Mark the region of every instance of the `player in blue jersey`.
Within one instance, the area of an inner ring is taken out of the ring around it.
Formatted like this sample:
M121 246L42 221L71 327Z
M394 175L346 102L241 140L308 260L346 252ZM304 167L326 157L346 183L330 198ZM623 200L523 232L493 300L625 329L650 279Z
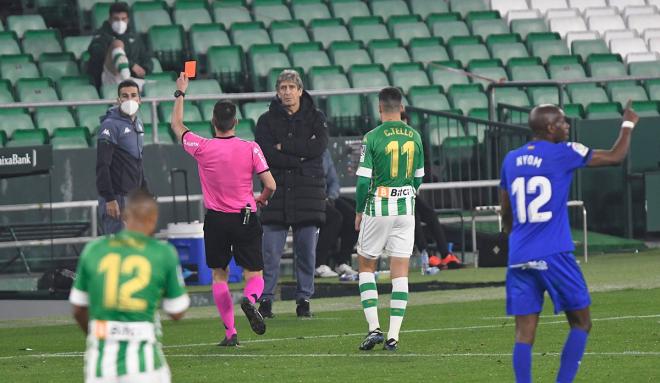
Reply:
M571 237L566 205L574 171L579 168L620 164L627 155L632 131L639 118L631 108L629 101L623 116L623 121L618 139L610 150L592 150L578 143L568 142L569 126L561 109L553 105L536 106L530 113L529 124L535 138L521 147L508 153L503 162L501 173L501 204L504 229L509 235L509 262L506 280L506 298L507 314L515 316L515 345L513 351L513 368L517 382L531 382L532 347L543 302L544 294L546 290L554 303L555 313L564 311L570 326L570 331L563 349L557 382L572 382L576 374L584 352L591 323L589 307L591 302L585 280L573 255L574 246Z

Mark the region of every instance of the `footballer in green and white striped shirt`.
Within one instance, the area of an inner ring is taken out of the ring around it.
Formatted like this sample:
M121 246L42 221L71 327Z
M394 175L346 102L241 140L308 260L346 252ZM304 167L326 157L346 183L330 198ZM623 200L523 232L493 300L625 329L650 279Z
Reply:
M68 300L74 305L74 317L87 336L84 373L86 382L170 382L170 372L160 345L161 332L157 310L162 297L164 311L174 319L180 319L189 306L190 301L185 289L177 254L172 246L150 237L156 228L158 212L156 203L151 195L141 190L129 195L124 215L127 230L89 242L78 261L77 275Z

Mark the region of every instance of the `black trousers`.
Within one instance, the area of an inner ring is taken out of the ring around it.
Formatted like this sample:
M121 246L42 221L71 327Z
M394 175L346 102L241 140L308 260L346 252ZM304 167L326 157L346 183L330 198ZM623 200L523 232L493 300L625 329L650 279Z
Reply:
M447 240L443 229L439 222L436 214L432 206L418 196L416 197L415 204L415 245L419 251L427 250L428 244L427 236L431 237L436 244L437 251L440 253L443 258L448 254ZM427 227L422 227L421 222L425 223Z
M332 203L328 202L326 209L326 220L325 224L321 226L317 243L316 266L325 265L329 265L333 260L335 265L345 263L350 265L351 255L357 241L358 235L354 228L355 216L355 201L344 197L340 197ZM337 243L339 239L340 244L337 250Z

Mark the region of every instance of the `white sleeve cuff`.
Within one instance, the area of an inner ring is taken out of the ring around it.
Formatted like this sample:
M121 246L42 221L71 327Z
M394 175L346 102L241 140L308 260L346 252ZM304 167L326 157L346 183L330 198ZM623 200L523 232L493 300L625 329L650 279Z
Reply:
M416 169L414 173L414 177L417 178L423 177L425 175L424 168L419 168L421 169Z
M72 288L70 292L69 298L69 302L74 305L79 306L85 307L89 305L89 297L87 292L82 291L75 288Z
M190 299L188 294L184 294L176 298L170 299L167 298L163 300L163 309L166 313L171 314L178 314L183 312L188 309L190 303Z
M356 172L356 175L359 176L370 178L372 177L372 169L367 168L363 167L359 167Z

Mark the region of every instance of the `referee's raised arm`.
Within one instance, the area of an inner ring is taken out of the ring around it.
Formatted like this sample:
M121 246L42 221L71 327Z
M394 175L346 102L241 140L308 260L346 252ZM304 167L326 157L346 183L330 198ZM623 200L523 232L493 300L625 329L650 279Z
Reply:
M174 94L175 101L171 118L171 128L175 135L178 142L181 142L183 134L188 130L183 123L183 117L184 109L183 109L185 93L189 83L189 80L184 72L182 72L176 82L177 89Z

